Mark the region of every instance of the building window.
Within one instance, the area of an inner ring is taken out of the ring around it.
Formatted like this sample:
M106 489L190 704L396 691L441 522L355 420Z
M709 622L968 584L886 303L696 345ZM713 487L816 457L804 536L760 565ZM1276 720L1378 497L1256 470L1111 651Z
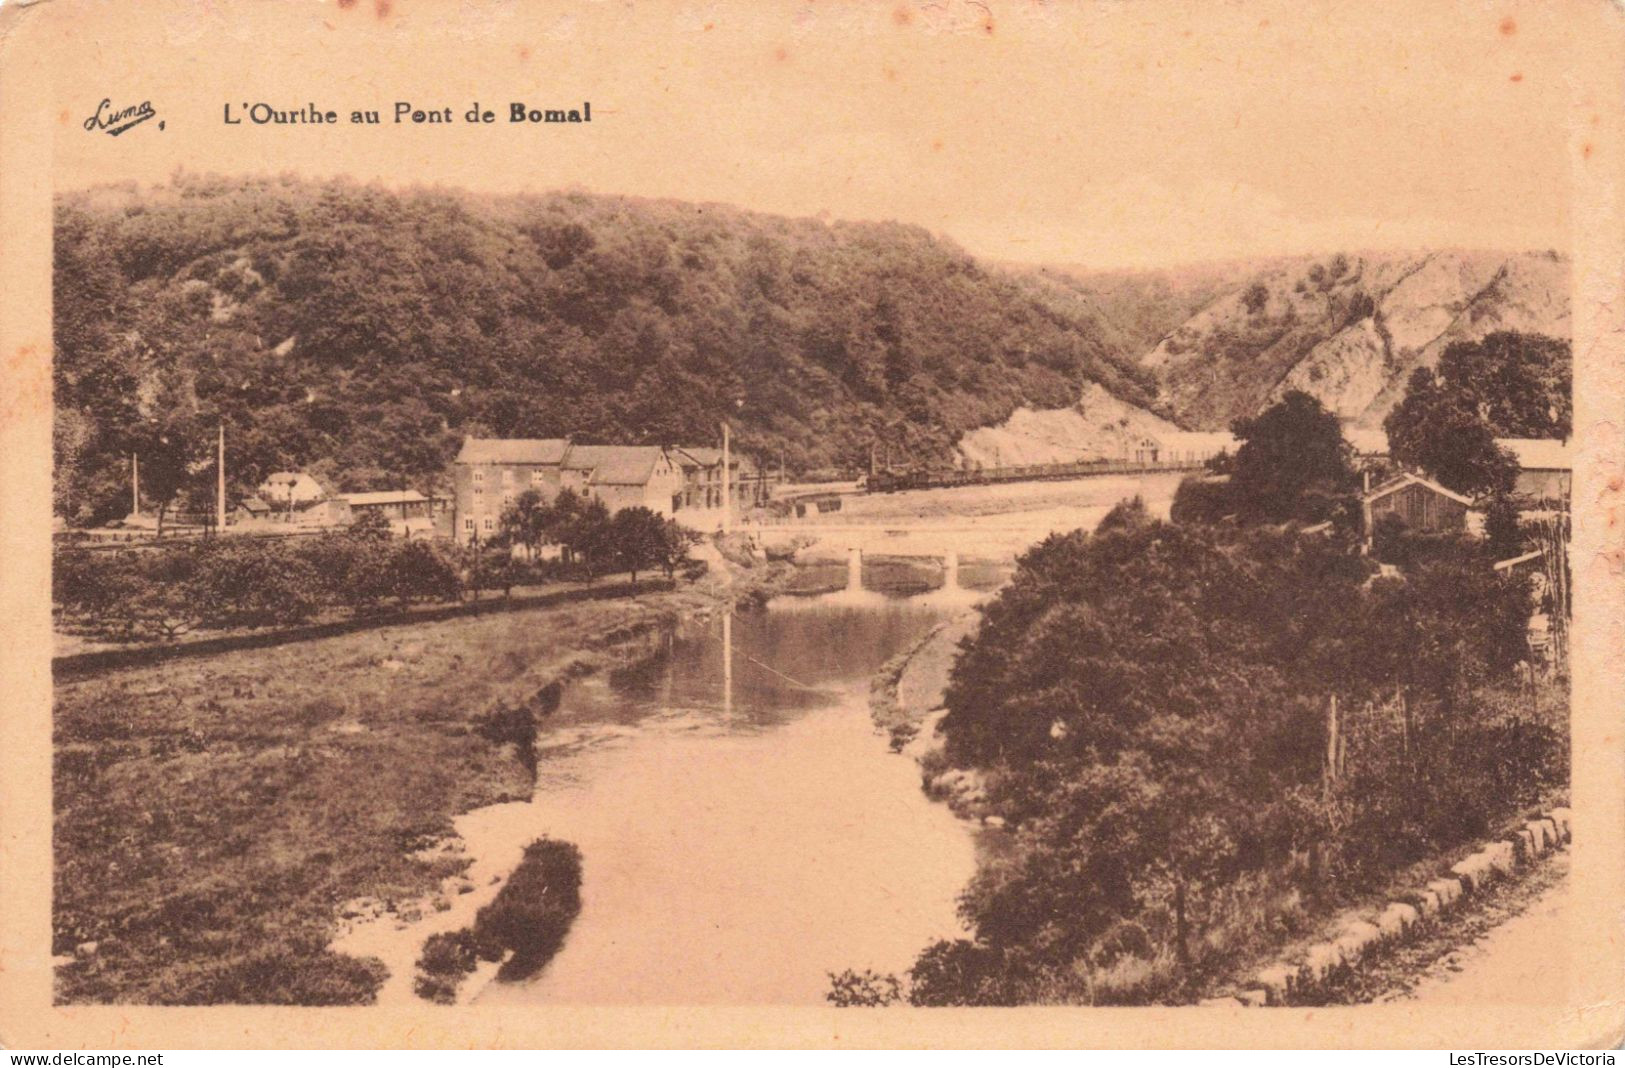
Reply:
M483 487L475 486L473 490L475 497L479 497L483 496Z
M471 517L466 517L464 520L464 530L472 532L475 528L475 520Z
M503 506L505 509L512 506L514 502L514 497L512 493L503 493Z
M504 468L501 473L501 480L504 485L512 484L514 478L514 471L510 468Z
M493 519L488 516L484 518L483 526L486 531L490 531L494 529Z
M533 486L540 487L545 485L545 473L541 470L534 470L531 475L531 482Z
M484 476L485 472L481 469L475 468L472 473L472 480L476 483L480 483L484 481Z

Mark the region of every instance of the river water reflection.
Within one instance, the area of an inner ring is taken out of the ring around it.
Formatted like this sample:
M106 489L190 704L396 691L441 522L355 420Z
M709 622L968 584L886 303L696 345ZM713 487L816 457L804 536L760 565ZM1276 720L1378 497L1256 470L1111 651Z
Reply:
M541 975L523 984L492 984L477 996L480 1003L704 1004L819 1004L828 988L827 973L850 967L902 972L931 940L961 934L954 900L976 869L971 829L921 793L916 763L891 752L871 725L867 705L870 679L887 660L919 639L954 606L870 596L780 601L761 611L690 625L669 636L656 657L638 667L572 684L539 740L539 780L533 801L479 810L458 821L473 854L512 853L540 834L573 841L584 853L583 908L562 951Z

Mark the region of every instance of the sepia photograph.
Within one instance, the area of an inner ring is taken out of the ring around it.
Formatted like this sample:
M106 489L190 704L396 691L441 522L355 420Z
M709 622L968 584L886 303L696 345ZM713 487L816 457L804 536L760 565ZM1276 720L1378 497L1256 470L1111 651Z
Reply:
M963 2L638 4L375 0L274 4L49 2L7 11L2 216L19 246L0 293L16 390L6 417L16 516L7 678L20 680L4 795L10 943L27 956L0 1040L22 1046L361 1044L828 1044L848 1025L868 1045L1164 1043L1106 1007L1166 1010L1203 1045L1428 1045L1473 1032L1551 1048L1617 1043L1620 958L1619 538L1618 167L1620 12L1600 3ZM1056 1012L1054 1030L957 1032L955 1008ZM573 1024L624 1009L643 1031Z

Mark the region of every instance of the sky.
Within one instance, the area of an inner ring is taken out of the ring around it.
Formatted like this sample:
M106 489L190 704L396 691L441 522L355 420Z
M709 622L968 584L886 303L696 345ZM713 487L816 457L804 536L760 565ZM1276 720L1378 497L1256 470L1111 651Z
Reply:
M940 0L519 3L515 0L285 0L278 2L51 0L31 10L56 83L53 172L58 190L114 181L160 182L175 171L297 173L500 191L574 189L736 204L791 216L905 220L946 236L983 258L1115 268L1313 252L1440 247L1569 248L1569 186L1586 157L1588 112L1615 90L1606 77L1618 19L1603 0L1330 2ZM284 111L308 104L341 112L338 126L226 126L222 112L262 101ZM111 138L81 126L103 97L120 106L150 100L160 119ZM395 100L462 114L475 102L498 113L496 124L396 125L389 120ZM592 124L539 126L506 122L511 101L538 107L592 107ZM356 108L383 110L381 126L349 125Z

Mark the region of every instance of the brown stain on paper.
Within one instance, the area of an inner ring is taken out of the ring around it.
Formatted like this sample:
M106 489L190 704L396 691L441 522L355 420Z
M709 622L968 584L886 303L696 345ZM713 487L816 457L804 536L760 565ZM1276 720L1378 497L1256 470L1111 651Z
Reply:
M0 421L9 422L31 414L49 413L51 406L51 370L49 361L40 359L38 347L32 345L22 345L5 357L5 378L11 387L0 401Z

